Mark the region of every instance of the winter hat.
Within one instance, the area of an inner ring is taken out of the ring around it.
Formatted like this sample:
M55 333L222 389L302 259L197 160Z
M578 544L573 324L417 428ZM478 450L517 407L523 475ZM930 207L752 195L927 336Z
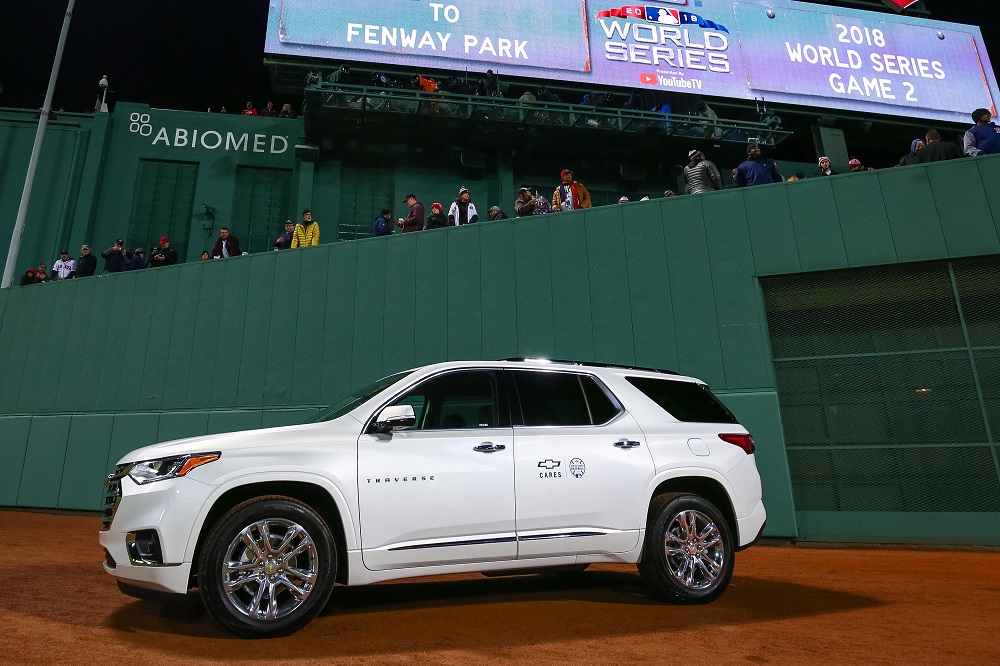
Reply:
M916 139L911 142L911 148L910 152L913 153L917 152L917 143L924 143L924 139Z
M829 162L831 161L829 157L827 156L821 156L818 161L818 164L822 164L823 161L827 161Z
M751 150L755 147L760 147L760 144L756 142L749 142L747 146L747 154L749 154Z
M462 186L459 190L458 196L469 193L469 191L466 187Z
M670 189L664 191L664 197L667 198L676 196L676 193L672 190L668 190Z
M650 199L650 197L649 196L645 196L641 198L640 201L649 201Z
M985 114L988 114L992 116L991 112L987 109L983 108L980 108L975 110L972 114L972 118L974 122L978 123L980 118Z
M622 196L618 201L619 204L626 203L630 201L628 197L626 196Z
M702 155L701 155L701 151L697 149L692 149L688 154L689 159L691 159L695 157L696 156L704 156Z
M437 208L439 211L443 209L442 204L438 202L434 202L431 206L431 209Z
M26 270L26 274L34 275L35 273L35 269L30 267Z
M849 166L852 167L856 167L854 166L860 167L862 164L860 160L858 158L854 157L849 162Z

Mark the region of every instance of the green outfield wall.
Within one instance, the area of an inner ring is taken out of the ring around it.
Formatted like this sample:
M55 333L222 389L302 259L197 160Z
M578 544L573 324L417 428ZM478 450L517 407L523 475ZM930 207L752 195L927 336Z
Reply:
M324 245L304 250L276 252L0 291L0 446L6 455L0 471L0 506L99 509L103 477L123 453L142 445L186 436L308 421L321 408L354 388L401 369L442 360L542 356L670 368L705 379L756 437L768 511L767 535L805 539L1000 544L1000 467L997 463L1000 345L991 328L992 277L1000 250L1000 158L990 157L646 202L387 237L334 242L334 223L324 228ZM242 192L262 190L267 216L305 206L344 213L347 190L357 208L363 192L396 199L422 184L441 183L443 171L398 164L373 170L342 155L307 163L293 157L301 125L260 125L258 147L270 151L274 135L287 137L289 150L275 153L232 150L194 148L186 161L177 158L179 129L241 137L249 119L161 111L148 136L122 128L122 112L144 114L149 109L120 104L115 116L79 117L80 128L52 128L43 166L49 194L35 193L23 255L114 235L140 213L145 223L187 225L189 244L198 241L206 223L200 203L216 206L216 229L241 206ZM945 424L982 420L953 438L930 423L912 438L899 426L915 411L930 409L886 388L907 381L875 366L880 389L865 388L871 428L844 433L833 417L857 402L850 387L835 394L821 370L845 357L888 356L891 363L919 351L941 367L940 383L925 386ZM911 262L928 263L948 284L929 296L944 315L927 326L914 326L911 314L887 337L885 310L853 319L843 347L823 347L821 329L839 326L836 312L869 312L855 301L857 277L893 288L864 290L867 299L892 301L898 312L923 312L922 273L907 272ZM521 179L498 155L480 175L483 190L502 193ZM21 128L0 121L0 148L13 164L26 152ZM816 390L784 382L786 363L812 364ZM11 167L0 182L0 209L6 222L14 189ZM195 188L193 197L140 192L151 183L167 192L167 182ZM814 329L769 331L769 321L804 321L815 315ZM852 467L837 456L850 447L879 454ZM829 466L800 464L802 447L829 455ZM808 338L811 351L782 356L775 349ZM927 450L953 452L945 472ZM185 163L194 173L153 165L157 160ZM31 227L49 217L62 236ZM977 496L963 498L960 487L974 477ZM247 177L246 168L288 172ZM172 143L151 144L162 126Z

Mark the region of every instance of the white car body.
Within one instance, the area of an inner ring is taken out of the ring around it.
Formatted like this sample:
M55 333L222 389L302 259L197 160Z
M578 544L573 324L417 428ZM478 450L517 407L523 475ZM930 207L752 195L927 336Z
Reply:
M607 562L636 563L641 557L651 498L666 481L709 483L723 492L736 551L758 539L766 519L754 456L718 437L719 433L747 433L739 424L680 422L626 379L634 377L697 383L698 379L636 369L524 360L441 363L417 369L336 419L310 424L204 436L153 445L132 451L119 461L119 473L109 478L108 487L120 483L120 498L110 495L100 542L107 552L105 571L130 586L181 594L197 583L192 576L200 541L220 515L219 501L250 487L250 494L283 494L290 484L328 494L343 530L333 529L342 551L340 581L353 586L414 576ZM497 371L564 373L595 377L618 401L619 413L604 425L528 427L523 426L396 430L388 434L365 434L365 427L407 389L444 374L478 369ZM122 470L137 462L208 452L219 453L218 459L177 477L140 484ZM154 562L135 555L134 535L155 532L161 552ZM495 450L475 450L487 444Z

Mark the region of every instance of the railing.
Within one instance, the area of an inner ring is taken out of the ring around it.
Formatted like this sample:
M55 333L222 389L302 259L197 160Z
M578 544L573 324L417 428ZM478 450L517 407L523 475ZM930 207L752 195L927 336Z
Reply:
M701 138L722 142L743 143L753 140L765 145L776 145L793 133L759 122L735 120L553 102L535 101L394 88L359 86L335 83L319 83L305 88L308 111L322 109L352 111L368 116L383 114L413 115L524 126L560 126Z

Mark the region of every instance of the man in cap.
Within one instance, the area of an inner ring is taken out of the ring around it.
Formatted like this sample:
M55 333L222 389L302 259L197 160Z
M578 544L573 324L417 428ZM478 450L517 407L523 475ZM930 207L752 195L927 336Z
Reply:
M736 187L745 187L781 182L783 181L777 170L776 162L771 159L764 159L761 154L761 146L755 142L751 142L747 148L747 159L737 167L735 178Z
M403 203L409 206L409 211L406 217L401 217L396 221L397 226L401 227L403 232L406 233L422 230L424 226L425 209L423 204L417 200L415 194L411 193L404 196Z
M508 217L506 213L498 206L494 205L489 209L488 214L490 221L504 220Z
M174 265L178 262L178 254L176 250L170 247L169 237L163 236L160 240L158 248L152 250L150 258L150 267L154 267Z
M284 233L277 238L273 245L273 249L276 250L290 249L294 232L294 224L289 218L284 225Z
M971 156L994 154L1000 153L1000 127L991 121L992 116L991 112L983 107L974 111L972 115L975 125L966 132L964 138L964 151L966 155Z
M449 210L448 217L449 225L457 226L476 223L478 222L478 215L475 205L471 200L469 190L464 186L459 189L459 195L451 205Z
M552 199L552 212L569 211L584 208L591 208L592 204L590 192L580 183L575 181L573 172L565 168L561 173L561 184L555 189Z
M76 267L76 263L69 255L68 250L65 249L60 251L60 258L54 263L53 270L57 280L63 280L75 277Z
M685 181L685 194L695 194L720 190L722 189L721 175L716 165L711 161L707 160L700 150L694 149L688 152L689 164L683 168L683 174Z
M537 192L533 195L530 187L524 186L519 189L518 195L514 203L515 213L517 217L521 217L542 214L548 210L539 213L540 203L542 198L537 195Z
M107 250L102 252L101 255L105 260L104 274L111 274L118 273L123 271L126 258L126 252L123 239L117 239L114 245Z
M93 276L96 270L97 264L96 257L92 255L89 245L85 244L81 246L81 255L77 261L75 273L75 277L84 277Z
M379 216L375 218L373 225L374 227L373 236L378 237L392 235L392 230L391 211L387 208L383 208L380 212Z

